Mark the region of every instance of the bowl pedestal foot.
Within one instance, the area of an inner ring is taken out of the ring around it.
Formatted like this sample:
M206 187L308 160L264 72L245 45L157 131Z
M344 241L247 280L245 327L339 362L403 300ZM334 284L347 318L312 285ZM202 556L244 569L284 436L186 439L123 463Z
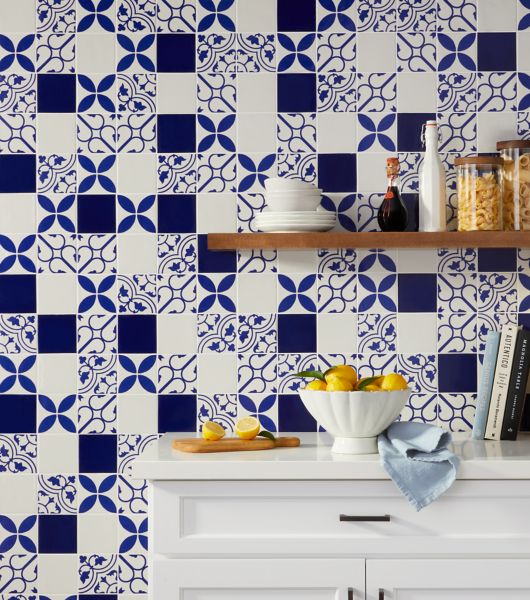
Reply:
M336 437L332 448L332 452L340 454L374 454L378 453L377 441L377 437L354 438Z

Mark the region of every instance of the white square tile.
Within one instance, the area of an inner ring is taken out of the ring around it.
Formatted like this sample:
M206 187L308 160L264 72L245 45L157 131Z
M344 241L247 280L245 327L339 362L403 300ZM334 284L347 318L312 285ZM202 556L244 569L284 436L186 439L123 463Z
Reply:
M158 73L157 78L157 101L159 113L176 114L192 114L196 113L197 107L197 82L195 73Z
M37 279L37 306L39 314L72 314L77 312L78 305L77 300L77 276L72 274L57 274L41 273Z
M277 103L276 90L276 75L272 73L242 73L238 75L237 102L238 113L275 112Z
M237 364L236 353L216 354L198 354L198 393L203 394L237 393Z
M79 587L78 576L78 554L72 554L65 555L57 554L40 554L38 560L38 578L39 592L48 596L54 594L69 595L75 595Z
M277 309L277 275L265 273L261 274L238 274L238 309L240 313L274 313Z
M39 129L38 133L39 153L46 154L75 154L76 150L76 137L77 133L76 126L76 117L75 113L39 113L38 118L38 123Z
M35 233L36 223L36 206L37 200L35 194L0 194L0 230L3 234L18 233Z
M317 320L317 348L318 352L327 353L339 353L355 354L357 351L357 338L356 333L357 315L349 314L319 314Z
M518 32L517 37L517 67L519 71L530 71L530 36L527 29L527 31Z
M277 29L277 0L258 1L254 0L238 0L237 7L237 27L238 31L247 32L275 32Z
M421 248L423 249L399 249L398 254L398 268L400 273L436 273L438 265L437 249Z
M386 173L385 175L387 153L377 153L359 152L357 155L357 190L360 192L384 192L386 189Z
M222 233L231 233L237 231L237 196L234 194L212 194L198 194L196 199L197 205L197 233L204 233L215 232Z
M277 126L277 115L274 113L262 113L256 114L248 113L238 114L238 152L245 153L259 152L268 153L274 153L276 150Z
M0 514L18 513L19 514L37 514L37 475L27 474L17 474L15 475L2 473L0 489Z
M436 353L437 349L437 317L436 313L399 313L397 329L398 337L398 352L402 354L429 354Z
M315 273L317 270L318 259L317 261L317 250L310 249L312 250L278 250L278 271L281 273Z
M144 154L122 153L118 155L118 173L120 192L125 194L134 193L155 194L157 191L157 171L156 154Z
M14 32L20 33L27 32L35 33L36 24L35 0L0 0L0 28L3 34Z
M70 394L75 394L77 389L77 356L74 354L39 354L38 382L38 388L40 393L47 394L59 393Z
M197 317L193 314L181 314L177 315L169 314L167 315L159 315L157 321L158 333L157 337L158 343L157 350L158 354L192 354L196 352L197 348Z
M489 153L495 152L497 140L504 140L517 139L517 113L513 112L479 112L477 115L477 146L478 152Z
M397 54L396 37L395 33L382 33L362 32L357 34L357 71L362 72L379 72L383 73L388 72L392 73L396 71L396 58Z
M480 0L477 2L478 16L478 30L482 32L490 32L513 31L517 31L517 0Z
M39 473L78 473L78 435L61 434L57 435L39 436L38 443L38 469Z
M356 152L357 144L356 123L356 115L353 113L340 113L326 112L317 114L317 143L319 153L352 153Z
M140 273L153 274L157 272L157 240L156 235L144 234L146 235L122 235L118 236L118 258L119 272L122 274L135 274Z
M435 112L437 107L437 73L414 73L404 72L397 75L398 107L398 112Z
M99 73L111 73L116 71L116 38L114 34L110 33L82 33L77 35L76 40L77 71L82 74Z
M138 395L134 394L132 395L120 395L118 398L118 429L120 433L143 434L153 434L158 432L158 399L157 395Z
M77 518L78 532L78 553L116 553L118 550L118 520L115 515L111 514L96 515L92 514L79 514Z

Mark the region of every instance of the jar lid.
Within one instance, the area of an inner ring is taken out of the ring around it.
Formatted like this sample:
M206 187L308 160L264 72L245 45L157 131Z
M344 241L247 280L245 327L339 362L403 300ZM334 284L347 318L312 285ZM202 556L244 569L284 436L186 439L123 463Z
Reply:
M497 150L508 149L526 148L530 148L530 140L524 140L520 139L518 140L514 140L498 141L496 146Z
M502 165L505 163L501 157L493 156L470 156L468 157L459 157L455 158L454 163L456 166L461 165Z

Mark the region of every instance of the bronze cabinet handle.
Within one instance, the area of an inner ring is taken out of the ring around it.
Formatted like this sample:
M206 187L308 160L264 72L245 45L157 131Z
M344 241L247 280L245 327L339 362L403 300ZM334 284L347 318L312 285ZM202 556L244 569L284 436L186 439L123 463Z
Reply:
M354 600L354 594L353 596L354 591L353 588L348 588L348 600Z
M385 600L385 593L384 589L380 588L379 589L379 596L378 600Z
M344 522L390 522L390 515L377 515L373 516L357 515L353 515L339 514L339 521Z

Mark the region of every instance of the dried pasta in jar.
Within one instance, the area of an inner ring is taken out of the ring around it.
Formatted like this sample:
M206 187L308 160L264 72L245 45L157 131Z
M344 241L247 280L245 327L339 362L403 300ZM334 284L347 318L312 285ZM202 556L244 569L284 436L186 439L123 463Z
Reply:
M504 180L503 197L503 224L505 230L530 230L530 140L510 140L498 142L497 147L504 161L504 169L503 176Z
M455 165L457 169L457 196L458 231L489 230L502 230L502 169L503 161L500 157L484 156L455 158Z

